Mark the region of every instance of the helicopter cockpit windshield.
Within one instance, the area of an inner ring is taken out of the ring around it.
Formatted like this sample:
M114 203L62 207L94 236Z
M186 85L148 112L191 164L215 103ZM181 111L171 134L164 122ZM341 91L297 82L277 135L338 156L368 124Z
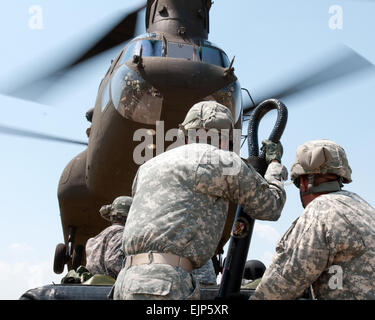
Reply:
M120 65L121 64L132 59L134 55L142 55L142 57L164 57L185 59L193 61L198 61L219 66L225 68L229 67L229 60L226 54L220 49L208 41L203 42L201 45L194 45L186 43L181 43L169 41L165 43L161 40L155 37L152 37L147 39L141 39L137 38L129 43L121 59Z

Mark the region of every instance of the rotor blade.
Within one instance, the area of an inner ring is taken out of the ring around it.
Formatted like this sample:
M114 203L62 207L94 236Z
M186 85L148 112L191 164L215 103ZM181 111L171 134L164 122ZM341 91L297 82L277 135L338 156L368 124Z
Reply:
M1 125L0 126L0 133L10 135L14 135L18 136L31 138L38 139L53 141L68 143L72 144L85 145L89 145L87 144L89 143L76 140L49 135L48 135L41 133L34 132L26 130L18 129Z
M345 46L344 48L340 47L340 52L337 51L332 57L339 56L339 59L322 62L322 59L310 64L311 68L305 75L290 77L285 77L285 79L293 79L289 81L280 81L285 85L275 88L255 99L255 106L266 99L273 98L280 99L294 95L301 94L316 87L328 84L354 75L360 72L375 68L372 63L350 48ZM244 107L244 112L248 114L254 107L252 103L250 103ZM305 66L302 70L306 70Z
M83 62L84 62L93 57L120 44L128 41L134 37L138 14L142 10L147 6L145 5L136 9L127 15L99 40L98 40L89 48L78 57L61 67L28 82L18 86L5 93L5 94L27 100L36 101L52 85L58 81L64 74L74 67Z
M138 8L126 16L114 27L105 35L94 44L93 46L67 66L64 68L66 69L70 68L99 54L114 47L131 39L134 37L137 20L138 13L146 7L146 5L141 6L143 7Z

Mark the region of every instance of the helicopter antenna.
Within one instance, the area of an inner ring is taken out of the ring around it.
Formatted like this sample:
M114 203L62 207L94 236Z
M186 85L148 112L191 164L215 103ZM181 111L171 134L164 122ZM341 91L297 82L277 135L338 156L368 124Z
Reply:
M230 63L229 67L225 69L224 74L226 76L230 75L229 74L234 72L233 63L234 65L235 56L234 56Z
M240 89L246 91L249 96L254 108L256 107L256 105L248 89L244 88L242 88Z

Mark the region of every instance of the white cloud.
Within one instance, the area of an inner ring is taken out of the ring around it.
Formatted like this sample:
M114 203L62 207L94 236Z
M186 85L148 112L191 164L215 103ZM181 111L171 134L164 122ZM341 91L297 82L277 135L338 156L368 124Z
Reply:
M271 264L273 256L274 256L275 252L265 251L262 256L260 260L264 263L264 265L268 268L269 265Z
M254 226L254 234L262 239L266 240L267 241L272 244L276 244L278 240L279 240L281 236L279 232L273 227L270 226L266 224L260 223L257 221Z
M25 243L13 243L9 245L8 250L12 251L14 253L20 254L25 253L29 253L35 250L29 245Z
M0 300L15 300L20 298L20 296L28 290L54 282L59 284L63 275L57 275L52 272L52 261L44 261L37 263L32 263L27 261L11 263L0 261Z
M0 300L12 300L19 299L26 291L52 283L59 283L64 275L65 274L57 275L53 272L53 257L43 254L26 242L21 241L3 245L3 249L0 248L1 255L0 256Z

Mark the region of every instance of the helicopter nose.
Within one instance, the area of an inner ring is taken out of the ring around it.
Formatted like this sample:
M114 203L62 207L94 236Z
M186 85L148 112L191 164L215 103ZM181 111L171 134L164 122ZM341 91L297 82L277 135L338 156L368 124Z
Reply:
M144 57L141 63L127 62L117 69L111 80L111 93L113 105L122 116L133 121L146 124L152 124L161 119L163 107L168 100L174 104L182 102L189 107L194 103L207 98L215 100L229 107L237 119L240 112L241 106L238 96L239 86L234 75L226 73L226 69L218 66L205 63L172 58ZM185 108L179 108L179 112L186 112ZM167 108L169 113L174 109Z
M162 96L175 98L178 97L182 98L194 96L198 99L202 99L207 96L220 89L229 85L237 80L234 74L225 74L226 69L218 66L206 63L175 58L151 57L145 57L143 63L143 68L136 67L143 79L144 79L164 95ZM134 64L130 63L130 68L135 68Z

